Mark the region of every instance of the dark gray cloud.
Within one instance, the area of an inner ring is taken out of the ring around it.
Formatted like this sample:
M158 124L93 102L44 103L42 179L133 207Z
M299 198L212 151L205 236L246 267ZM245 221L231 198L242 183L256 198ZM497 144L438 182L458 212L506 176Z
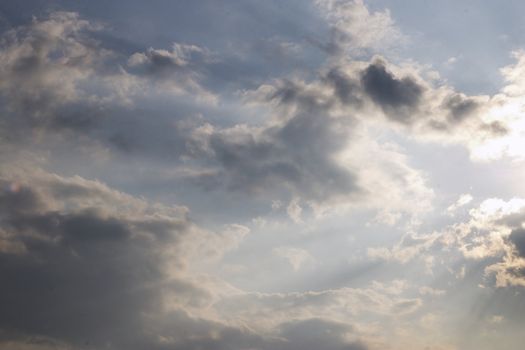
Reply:
M477 101L471 98L469 98L461 94L456 93L448 97L444 102L444 107L450 111L448 118L452 122L460 122L469 117L478 109L479 105Z
M408 73L403 76L397 76L389 70L387 63L380 59L374 59L372 63L360 72L360 88L363 94L369 97L374 105L378 106L389 120L399 122L408 127L418 129L419 136L423 138L429 137L457 136L460 142L466 143L472 137L467 137L465 131L469 130L480 138L480 142L489 139L503 137L509 132L503 121L488 122L482 119L483 114L490 106L490 102L487 96L467 96L446 86L435 86ZM358 100L354 105L359 106Z
M166 251L177 250L182 241L190 241L195 238L189 221L164 207L144 208L145 203L113 190L99 183L76 178L64 178L47 175L21 182L2 180L0 198L0 281L4 287L0 292L0 340L49 339L50 344L65 344L74 349L166 349L157 338L158 330L148 328L150 323L157 322L166 315L163 298L167 294L171 295L183 305L198 307L210 301L209 293L189 280L172 275L182 273L187 263L180 250L166 260ZM174 337L184 337L179 324L167 318L162 321ZM167 261L172 265L169 275L166 266ZM184 322L194 322L189 315Z
M509 238L513 245L515 246L518 253L521 257L525 257L525 230L523 229L514 229L510 235Z
M425 89L410 77L397 78L387 70L384 64L380 63L373 63L364 70L361 77L361 82L365 92L369 95L372 100L380 106L388 117L394 120L404 122L408 122L412 117L417 108Z
M2 195L0 198L0 210L5 216L17 215L20 213L33 212L39 209L42 205L39 196L33 191L25 187L19 188L19 184L2 181L0 184L2 191Z
M71 212L54 211L42 196L30 187L20 187L7 187L0 195L2 228L8 235L6 239L11 245L20 244L24 246L23 252L4 249L0 254L0 277L3 287L0 293L0 329L26 334L46 336L79 345L86 344L96 347L109 343L118 348L131 341L130 337L145 337L141 313L160 311L160 283L166 278L160 255L161 246L185 233L184 223L158 219L131 219L104 214L104 208L95 208ZM18 203L14 208L11 203Z
M361 101L359 97L359 91L360 89L358 81L352 79L347 75L336 68L333 68L326 74L325 79L328 84L332 86L336 95L341 102L341 103L358 107L361 105Z
M286 189L297 195L320 201L359 192L355 175L332 159L333 155L342 150L347 145L353 121L350 117L335 117L329 115L330 104L319 102L315 96L291 82L285 82L269 96L270 100L275 100L285 108L294 105L297 109L294 114L274 125L269 125L263 128L228 129L215 133L210 137L209 146L214 156L214 160L219 162L222 169L217 177L223 181L226 186L237 189L259 192L275 189Z

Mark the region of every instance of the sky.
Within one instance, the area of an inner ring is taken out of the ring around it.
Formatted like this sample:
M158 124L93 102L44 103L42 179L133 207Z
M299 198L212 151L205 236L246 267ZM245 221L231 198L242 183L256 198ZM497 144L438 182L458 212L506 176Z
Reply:
M522 350L525 337L525 79L524 3L520 1L282 0L114 1L21 0L0 2L0 349L24 350L487 350L491 349Z

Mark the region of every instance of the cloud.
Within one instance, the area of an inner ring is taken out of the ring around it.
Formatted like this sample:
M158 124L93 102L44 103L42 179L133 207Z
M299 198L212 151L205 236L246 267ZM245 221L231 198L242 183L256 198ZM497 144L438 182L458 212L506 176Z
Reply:
M473 199L472 195L467 193L468 194L463 194L458 198L456 202L452 204L447 208L447 212L451 214L452 215L460 208L465 206L469 204Z
M89 124L89 117L80 113L73 119L63 119L67 116L53 114L56 109L81 98L81 93L77 87L78 82L86 79L96 70L98 62L108 56L109 52L99 47L98 42L90 37L88 33L100 29L97 25L79 18L78 14L67 12L54 12L46 19L41 21L34 19L31 24L8 31L3 35L0 56L2 63L0 67L0 94L4 103L3 118L20 128L27 124L34 126L50 125L59 126L65 123L70 125Z
M195 56L203 57L208 56L203 49L194 45L188 45L175 43L172 51L162 50L156 50L152 48L148 49L145 53L135 53L128 59L128 64L133 67L147 64L148 72L152 74L156 74L169 73L174 70L178 70L193 63L191 59Z
M362 86L365 92L383 111L387 118L417 127L411 129L411 134L420 140L431 140L443 143L458 143L467 147L474 161L488 161L506 157L518 160L523 160L523 138L525 134L521 116L522 97L525 90L522 81L524 61L522 49L510 53L516 62L500 69L506 84L493 96L469 96L446 85L433 86L434 79L427 79L437 72L428 72L426 79L414 79L414 69L407 69L412 74L398 75L391 71L392 65L372 60L367 68L363 69ZM310 40L316 45L324 50L332 56L329 61L334 64L346 66L348 62L355 58L373 54L388 54L411 41L401 31L392 18L389 11L371 11L363 1L320 0L315 2L331 27L331 37L326 43ZM341 83L348 80L341 80L338 75L338 89L348 90L350 85L344 87ZM414 64L405 61L405 68ZM359 89L352 88L355 96ZM345 71L339 67L336 71ZM366 114L374 114L371 110Z
M358 69L352 68L352 75L356 75L360 80L362 95L366 96L373 109L363 109L369 118L375 115L383 116L389 121L400 123L413 133L413 137L421 141L436 141L442 143L458 143L474 148L474 143L481 144L490 140L499 138L506 134L506 120L491 120L485 115L490 107L489 96L468 96L457 92L451 87L424 76L430 73L414 65L398 66L388 63L383 57L375 57L369 62L362 62ZM376 113L378 107L381 113Z
M338 67L334 67L323 77L326 82L334 88L334 92L337 97L342 103L346 105L350 105L361 106L362 101L359 97L359 93L360 89L359 83L357 79L353 79L343 72Z
M520 286L525 286L525 234L522 228L525 222L525 203L523 199L516 198L506 201L500 199L492 198L484 201L477 207L470 210L466 221L458 222L436 231L424 234L407 234L391 248L382 247L376 248L369 248L368 253L370 257L399 262L405 264L415 259L423 261L428 258L441 261L454 260L459 262L474 261L483 267L486 283L497 287ZM463 265L458 275L463 279L466 272Z
M254 67L271 59L294 59L307 48L277 36L250 46L265 52L237 52L223 41L212 44L213 51L201 43L179 42L124 51L106 41L107 28L71 12L55 12L5 33L0 50L0 85L2 146L7 146L0 175L0 262L1 304L5 306L0 314L0 347L28 349L259 349L264 350L401 348L399 338L418 342L419 328L410 328L426 316L433 300L448 293L441 285L413 286L401 279L378 283L401 264L399 279L423 268L427 277L447 268L466 281L472 263L482 267L484 283L504 287L524 284L523 200L488 200L469 211L467 219L428 233L417 233L418 218L432 210L435 193L410 150L400 146L461 144L479 159L520 156L523 54L516 54L516 63L502 70L508 84L494 96L472 96L456 90L427 69L413 63L369 55L390 50L406 40L387 11L370 11L362 1L316 1L332 28L332 39L327 44L312 41L330 54L319 69L282 76L271 66ZM271 271L268 281L293 278L280 286L261 281L266 293L240 289L254 271L238 262L251 253L258 272L261 249L271 252L269 260L290 264L292 270ZM335 246L326 262L312 235L303 236L306 249L291 245L296 229L331 231L319 240ZM287 235L254 237L243 217L255 212L260 231L281 229ZM187 208L156 203L140 196L173 202L175 197L196 207L192 212L213 230L195 225ZM37 165L63 173L102 178L116 188L79 176L60 176L37 169ZM104 150L105 160L103 167L88 161L95 150ZM387 235L402 231L402 239L390 246L380 245ZM367 242L379 242L368 250L368 257L394 263L362 261ZM463 195L448 211L465 206L473 198ZM358 279L351 262L375 267L360 270ZM344 288L330 289L323 283L336 279ZM245 53L252 65L235 66ZM344 259L343 271L333 271L333 263ZM321 261L330 276L318 277ZM291 221L274 223L271 219L288 215ZM288 292L306 284L316 289ZM370 286L359 287L360 279L372 281ZM340 215L318 221L326 212ZM260 75L276 77L260 82ZM12 171L18 162L27 167ZM235 286L222 278L228 274ZM126 188L132 195L114 189Z
M166 349L174 347L184 349L236 349L253 348L265 350L293 350L297 349L316 350L321 344L325 349L336 350L365 350L369 348L366 344L359 340L350 338L349 335L353 335L353 328L347 324L316 318L305 320L290 321L279 325L274 337L264 337L251 332L246 329L225 326L203 321L189 320L179 313L174 315L171 321L181 327L180 337L176 338L164 337L165 345L158 349Z
M261 332L267 332L293 320L306 320L317 318L350 324L354 322L356 328L355 336L360 334L357 330L358 326L362 326L362 337L366 334L366 323L359 322L364 315L375 322L386 323L398 317L408 317L423 305L419 298L408 298L403 295L390 293L391 287L387 285L386 289L374 284L368 287L358 288L344 288L313 291L282 293L268 293L248 292L235 295L224 298L215 305L218 311L225 315L229 315L230 319L250 325ZM384 341L383 335L377 334L378 342ZM252 322L256 319L257 323Z
M129 72L135 75L151 78L159 84L160 89L167 89L179 94L191 94L205 101L214 102L216 97L204 88L200 82L205 78L203 75L206 66L210 64L213 60L211 53L207 50L198 46L178 43L174 43L171 51L151 48L144 52L136 52L129 57L127 64L129 68Z
M0 229L0 251L2 290L0 297L3 309L0 319L0 328L7 332L1 336L6 341L15 341L14 334L41 336L78 346L100 347L112 343L111 348L151 348L140 344L145 342L155 346L161 346L148 333L148 315L164 315L166 311L164 303L166 294L182 308L189 308L208 303L212 299L210 292L194 283L187 273L193 260L217 256L236 246L246 233L244 228L235 226L216 234L199 229L186 218L186 209L152 204L111 189L100 183L79 178L65 178L41 172L32 176L20 175L14 178L4 175L1 182L0 205L1 224ZM198 258L191 252L199 248Z
M463 94L453 94L447 98L444 102L444 107L450 111L447 119L457 122L461 122L465 118L466 118L477 110L479 103L475 99L467 97Z
M401 150L393 145L382 145L368 138L367 131L356 116L362 114L361 105L363 94L359 81L359 71L350 72L335 68L320 74L319 79L309 82L298 80L280 80L271 85L265 85L247 94L248 101L257 105L272 105L272 118L262 126L238 125L228 129L210 129L207 147L214 160L219 162L223 169L207 176L206 183L218 185L217 180L232 189L257 193L263 191L267 193L289 191L291 195L315 206L327 203L350 203L354 201L367 202L375 201L374 196L379 196L376 186L383 186L392 197L397 195L390 192L402 188L394 184L399 180L405 181L415 195L425 196L429 194L420 175L408 166ZM398 176L390 177L388 172L382 172L383 167L395 168Z
M200 84L200 71L209 59L209 52L196 46L174 43L172 51L150 49L143 53L136 53L127 58L124 53L115 51L102 40L106 27L83 18L76 12L53 12L44 18L34 18L32 22L3 33L0 49L0 99L5 102L1 110L3 122L1 132L7 141L17 142L19 133L30 132L38 136L38 140L53 138L66 138L71 133L106 143L123 146L129 139L136 139L135 135L122 135L114 129L122 125L124 119L134 118L126 131L131 133L138 128L136 114L145 112L135 110L142 99L150 97L148 108L158 110L157 101L153 104L151 98L190 96L201 104L213 103L215 97ZM144 132L137 143L147 145L153 144L144 138Z
M521 257L525 257L525 230L518 228L519 229L514 229L509 236L509 239L516 248L517 252Z
M15 237L25 245L24 254L2 254L2 269L3 283L10 285L2 293L2 304L6 305L0 321L2 329L29 334L41 334L75 343L81 343L88 340L99 345L109 340L119 343L129 341L120 335L131 330L136 334L141 333L141 321L136 312L153 310L158 291L153 291L146 285L157 283L162 276L147 241L130 238L125 226L118 222L88 214L67 217L49 214L16 220L12 219L11 225L23 232L32 233L35 237L22 237L20 233ZM74 230L82 226L80 231Z
M284 323L280 328L281 336L288 340L288 344L282 348L291 350L300 349L318 349L320 348L332 350L365 350L369 347L359 341L346 341L347 334L352 332L352 327L346 324L328 321L314 318L304 321Z
M513 229L508 236L508 239L506 240L507 246L505 246L505 254L500 262L491 265L486 268L486 272L489 274L494 274L496 279L496 286L500 287L517 286L525 286L525 233L522 227L524 218L523 216L523 212L520 213L522 222L520 226Z
M313 317L318 302L306 300L301 319L280 318L267 313L268 320L247 319L246 327L234 316L245 311L239 307L232 313L220 305L230 300L237 304L247 299L250 308L260 306L252 301L247 293L230 286L225 282L204 272L202 266L216 264L226 252L236 248L249 231L241 225L231 225L218 232L205 231L191 222L184 207L170 207L149 202L112 189L99 182L76 177L62 177L39 170L29 174L12 167L1 175L0 212L2 222L0 229L0 269L3 288L0 297L4 306L0 320L0 344L27 349L66 348L75 349L105 347L109 349L162 349L173 348L196 349L204 347L218 349L253 347L264 349L315 349L320 343L331 349L368 349L367 345L352 327L333 319L333 314L326 309L326 318ZM270 333L256 331L258 322L271 324ZM269 298L268 308L282 307ZM308 334L315 336L316 341L305 342ZM326 303L331 303L332 294L328 291ZM388 307L403 307L394 303Z
M319 0L315 2L322 11L328 22L332 26L331 41L323 47L331 54L336 54L359 53L363 51L371 50L376 52L395 48L406 43L408 39L401 32L390 15L389 10L371 12L362 0L345 1L341 0Z
M304 264L315 262L314 257L306 250L298 248L290 247L278 247L271 250L274 254L283 258L287 260L292 267L294 271L298 271Z
M208 145L213 161L218 162L222 169L213 177L230 188L256 193L265 190L289 190L292 194L317 201L322 201L341 194L345 195L358 191L353 173L331 158L333 154L344 148L352 120L328 115L322 103L300 88L287 84L276 89L273 99L294 104L297 97L297 111L288 116L262 127L251 127L244 125L238 125L229 129L217 130L210 135Z
M398 117L402 120L412 117L415 113L414 110L418 105L423 92L423 88L410 78L406 77L402 79L396 79L381 63L376 63L368 66L363 73L361 80L364 90L368 94L372 100L380 106L388 116L394 119Z
M354 202L380 203L377 185L395 192L400 191L399 182L409 182L413 193L420 198L429 194L421 174L409 167L401 150L374 141L366 129L369 123L378 123L383 116L387 121L402 122L388 127L404 127L422 140L428 137L447 142L483 143L485 139L504 133L504 123L480 121L476 113L483 110L484 97L471 97L455 92L449 87L432 87L415 68L398 67L381 58L364 61L340 60L331 62L312 79L277 79L245 93L246 101L264 109L267 118L261 123L237 122L225 126L209 121L210 114L224 112L212 103L202 103L202 98L211 94L205 87L209 65L218 57L205 48L195 45L175 43L170 50L150 49L125 57L127 65L119 65L123 55L104 48L104 43L92 39L90 32L102 29L72 13L56 13L48 18L17 29L10 35L15 39L1 50L3 55L18 58L28 55L41 60L33 67L41 72L35 77L46 77L35 82L33 75L20 87L7 82L2 91L3 97L14 101L25 96L41 96L43 91L53 91L48 104L36 99L34 111L27 116L22 109L27 103L11 106L12 111L5 111L11 129L22 120L33 126L14 128L19 131L38 129L42 145L49 141L45 137L70 138L71 144L77 134L85 137L84 141L105 148L110 156L125 154L151 157L163 161L160 167L167 171L183 164L185 170L177 172L175 179L206 189L215 189L269 196L285 201L295 197L314 208ZM395 218L409 206L397 201L391 201L404 208L387 210L382 217ZM356 160L367 157L368 149L374 149L375 158L366 163ZM6 74L19 74L13 64L4 66ZM68 78L67 88L52 88L61 79ZM397 176L390 176L381 169L396 167ZM45 36L39 51L30 44ZM250 107L246 104L234 112L249 114ZM479 139L471 138L471 131L484 130ZM393 195L400 200L405 196L399 192ZM52 54L57 51L63 52L63 57ZM326 6L333 8L341 5L333 3ZM19 139L9 136L15 145ZM362 3L356 2L352 6L363 7ZM73 134L65 133L64 129L73 130Z
M301 218L302 208L299 203L299 199L295 198L290 201L290 202L286 209L288 216L296 223L302 222Z
M44 126L64 138L61 128L71 129L90 140L114 151L168 159L176 167L183 159L192 183L208 189L217 188L259 194L270 188L281 193L288 192L287 200L294 196L316 204L351 201L361 197L368 189L360 183L364 177L357 164L344 164L337 158L358 143L355 130L363 124L376 123L383 117L402 125L384 125L424 142L429 141L466 144L476 158L484 147L494 150L507 142L508 120L488 117L496 107L488 96L469 96L455 91L449 86L434 86L432 82L425 81L423 71L412 65L397 66L378 56L368 61L342 59L331 62L312 80L278 79L246 93L249 101L252 96L271 118L258 125L235 123L230 126L212 125L208 119L211 113L223 112L209 104L203 117L201 100L211 94L205 87L209 65L219 56L200 46L176 43L168 50L151 48L126 57L127 65L120 66L120 54L104 48L104 43L93 39L90 33L103 28L72 13L61 12L10 32L1 53L6 57L2 72L6 77L1 91L4 98L10 101L10 110L3 111L11 130L20 121L38 127L40 138L50 131L39 130ZM343 27L354 8L365 17L369 15L390 28L388 13L370 14L362 2L324 2L318 4L333 15L331 19ZM164 97L170 100L169 108L158 106ZM235 113L248 113L249 108L241 107ZM503 71L512 80L512 68ZM32 105L34 110L27 114L23 109ZM21 80L25 83L15 85L8 82ZM379 29L383 36L393 31ZM45 90L52 94L43 100ZM16 61L33 63L20 66ZM153 118L143 118L144 114L153 114ZM20 132L27 127L16 127ZM18 138L10 136L14 143Z

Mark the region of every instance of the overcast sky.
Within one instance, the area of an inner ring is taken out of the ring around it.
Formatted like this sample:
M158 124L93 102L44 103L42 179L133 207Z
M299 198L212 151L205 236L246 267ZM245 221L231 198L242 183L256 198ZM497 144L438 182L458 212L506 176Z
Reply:
M18 350L373 350L522 350L525 339L525 114L525 3L521 1L288 0L110 1L24 0L0 2L0 348Z

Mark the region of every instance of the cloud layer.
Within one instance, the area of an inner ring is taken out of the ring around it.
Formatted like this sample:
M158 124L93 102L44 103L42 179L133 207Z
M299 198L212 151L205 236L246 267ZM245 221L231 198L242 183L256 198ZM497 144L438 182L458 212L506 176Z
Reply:
M28 3L28 18L5 5L0 10L0 102L0 347L27 350L68 349L233 349L288 350L461 349L520 348L523 338L522 289L525 285L525 194L520 189L523 155L523 78L525 55L521 50L511 53L511 63L501 69L502 87L490 94L467 93L440 76L435 65L420 63L410 57L413 38L402 31L392 10L376 8L362 1L322 0L310 2L225 3L163 4L141 10L141 19L107 15L106 6L96 1L83 7L58 1L51 7ZM143 6L131 1L121 11ZM235 24L253 21L241 31Z

